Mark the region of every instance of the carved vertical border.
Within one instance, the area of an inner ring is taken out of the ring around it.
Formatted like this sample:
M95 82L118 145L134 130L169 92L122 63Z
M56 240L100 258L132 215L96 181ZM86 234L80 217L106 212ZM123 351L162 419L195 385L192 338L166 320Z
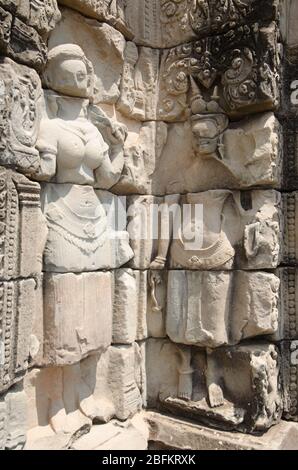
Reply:
M284 418L291 421L298 422L298 341L287 341L282 344L283 367L284 397Z
M292 266L296 265L297 257L297 245L298 223L298 192L292 192L283 194L283 210L284 228L283 251L283 263Z

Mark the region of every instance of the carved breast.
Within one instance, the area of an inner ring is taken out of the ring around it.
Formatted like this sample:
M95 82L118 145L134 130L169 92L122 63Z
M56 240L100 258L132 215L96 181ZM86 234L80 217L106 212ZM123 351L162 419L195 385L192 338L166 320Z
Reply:
M108 150L108 146L103 139L97 128L87 121L73 122L67 122L57 119L58 137L58 148L57 159L59 168L68 169L75 169L84 165L90 170L94 170L100 166L104 153Z

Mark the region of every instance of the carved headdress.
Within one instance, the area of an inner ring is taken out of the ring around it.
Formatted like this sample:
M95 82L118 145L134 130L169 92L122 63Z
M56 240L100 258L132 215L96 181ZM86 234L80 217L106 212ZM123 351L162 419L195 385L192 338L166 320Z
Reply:
M198 86L193 78L191 76L191 107L192 115L191 120L195 123L196 121L200 121L208 119L216 123L219 130L218 134L221 134L228 126L229 121L226 114L219 104L218 88L215 86L211 101L207 102L205 101Z
M94 69L92 63L87 58L84 52L81 47L75 44L63 44L53 48L49 51L47 65L43 77L45 85L49 88L51 88L51 74L57 75L57 70L60 64L67 60L81 60L85 65L87 70L88 78L88 94L91 98L93 95L95 84L95 78Z

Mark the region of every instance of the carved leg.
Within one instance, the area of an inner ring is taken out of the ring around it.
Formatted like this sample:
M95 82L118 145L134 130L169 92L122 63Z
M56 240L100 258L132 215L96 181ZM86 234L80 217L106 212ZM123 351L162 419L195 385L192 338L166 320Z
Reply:
M207 365L206 380L207 384L208 392L209 403L212 408L222 406L224 403L224 397L222 389L220 383L217 365L216 360L212 355L212 351L207 351Z
M115 408L113 403L109 400L105 398L95 398L93 393L96 381L97 364L99 359L99 355L92 355L84 360L81 366L81 379L79 389L79 407L82 413L89 418L95 423L104 423L109 422L111 418L115 416Z
M178 398L185 400L190 401L192 397L192 392L193 370L191 367L191 349L189 348L179 347L178 351L180 358L179 376L178 387Z
M178 195L165 196L165 201L162 205L160 212L161 217L160 218L159 236L158 249L158 254L154 261L151 263L150 268L154 270L163 269L165 266L170 243L173 235L174 225L175 218L177 217L177 212L180 196Z
M64 400L67 411L67 421L68 431L74 433L87 425L91 425L91 421L86 415L81 412L80 407L80 399L81 377L81 367L80 363L72 365L63 367L64 377Z
M64 404L63 399L63 372L61 367L51 368L51 372L49 375L48 385L49 395L49 423L54 431L57 433L62 432L66 432L67 426L67 418Z

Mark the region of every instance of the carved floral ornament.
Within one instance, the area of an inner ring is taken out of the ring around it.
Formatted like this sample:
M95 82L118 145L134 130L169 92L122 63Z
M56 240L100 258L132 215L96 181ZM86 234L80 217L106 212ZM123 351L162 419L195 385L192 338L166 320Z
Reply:
M199 36L214 31L218 32L225 31L230 28L235 28L237 25L249 22L256 14L261 5L253 0L161 0L161 22L165 30L165 33L171 35L172 27L178 24L183 32L192 32ZM267 18L271 20L275 17L275 2L270 1L262 2L262 9L263 17Z
M190 77L192 77L201 88L203 94L207 94L215 85L219 86L221 97L221 105L225 111L232 114L237 113L262 103L263 108L271 108L276 106L277 100L277 86L278 76L276 72L277 54L273 47L266 40L266 33L259 28L258 23L250 27L246 25L238 28L223 35L210 37L173 48L165 59L163 77L167 96L164 100L164 110L169 111L171 107L171 101L177 100L179 96L188 93L190 86Z

